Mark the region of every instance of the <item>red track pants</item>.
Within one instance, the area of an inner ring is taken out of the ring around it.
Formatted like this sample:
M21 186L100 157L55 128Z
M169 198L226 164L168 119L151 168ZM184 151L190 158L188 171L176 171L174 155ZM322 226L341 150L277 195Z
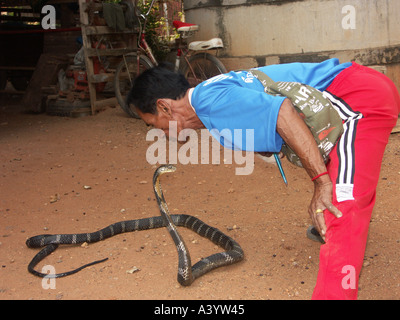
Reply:
M345 131L330 155L331 159L327 166L328 171L334 187L333 196L333 204L343 213L343 217L338 219L325 209L324 215L327 227L326 244L322 245L320 251L320 261L317 281L312 298L317 299L357 299L358 281L363 262L371 214L375 203L376 187L378 182L383 155L392 129L396 124L400 110L400 99L398 91L394 84L384 75L372 69L354 64L339 74L327 89L328 95L344 121L344 127Z

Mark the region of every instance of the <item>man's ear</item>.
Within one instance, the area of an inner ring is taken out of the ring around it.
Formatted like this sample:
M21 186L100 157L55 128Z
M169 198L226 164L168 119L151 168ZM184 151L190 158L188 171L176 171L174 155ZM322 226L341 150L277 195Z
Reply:
M167 99L161 98L163 99L158 99L156 104L157 106L157 110L159 114L165 114L169 116L171 116L172 115L170 101L169 103L169 99Z

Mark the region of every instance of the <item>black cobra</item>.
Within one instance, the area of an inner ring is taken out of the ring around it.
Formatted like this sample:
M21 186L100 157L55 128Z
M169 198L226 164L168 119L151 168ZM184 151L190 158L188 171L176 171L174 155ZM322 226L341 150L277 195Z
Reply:
M46 274L39 272L34 269L37 264L47 256L57 249L58 245L63 244L72 244L91 243L103 240L118 234L135 231L166 227L171 235L177 249L179 258L178 271L178 281L181 285L186 286L191 285L195 279L216 268L232 264L241 261L244 256L243 250L237 242L219 230L206 224L199 219L190 215L179 214L175 215L169 215L168 208L161 187L160 180L160 176L167 172L174 172L176 167L169 165L163 165L156 169L153 178L153 185L161 216L118 222L110 225L98 231L91 233L46 235L38 235L27 239L26 244L29 248L34 248L45 247L38 253L37 253L28 266L28 271L33 274L40 277L55 278L67 276L75 273L89 266L105 261L106 259L95 261L68 272L53 274ZM198 234L208 239L225 250L224 252L217 253L202 259L192 266L189 252L183 240L177 230L176 226L184 226L194 231Z

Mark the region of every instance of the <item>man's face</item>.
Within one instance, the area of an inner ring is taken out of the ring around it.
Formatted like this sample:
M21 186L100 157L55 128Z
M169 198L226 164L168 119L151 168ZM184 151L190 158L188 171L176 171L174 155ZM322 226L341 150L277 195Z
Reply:
M163 101L157 103L157 114L144 113L137 109L135 110L141 118L145 123L154 127L160 129L164 132L167 137L170 137L170 131L169 132L170 121L177 121L177 130L173 130L171 133L174 135L179 133L183 128L182 123L182 119L174 114L172 107L174 100L168 99L159 99ZM172 136L172 138L178 138L173 136Z

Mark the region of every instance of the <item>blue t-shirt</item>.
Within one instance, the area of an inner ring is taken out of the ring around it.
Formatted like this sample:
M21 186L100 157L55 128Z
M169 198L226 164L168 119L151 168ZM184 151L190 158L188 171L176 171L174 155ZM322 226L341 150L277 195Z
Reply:
M264 92L264 87L260 82L246 71L232 72L216 76L196 86L191 95L191 103L200 119L213 136L224 146L236 150L279 152L283 144L283 140L276 131L276 126L279 109L285 98L270 95ZM300 82L311 86L323 92L340 72L351 65L351 63L339 64L338 59L331 59L320 63L296 63L266 66L258 68L275 81Z

